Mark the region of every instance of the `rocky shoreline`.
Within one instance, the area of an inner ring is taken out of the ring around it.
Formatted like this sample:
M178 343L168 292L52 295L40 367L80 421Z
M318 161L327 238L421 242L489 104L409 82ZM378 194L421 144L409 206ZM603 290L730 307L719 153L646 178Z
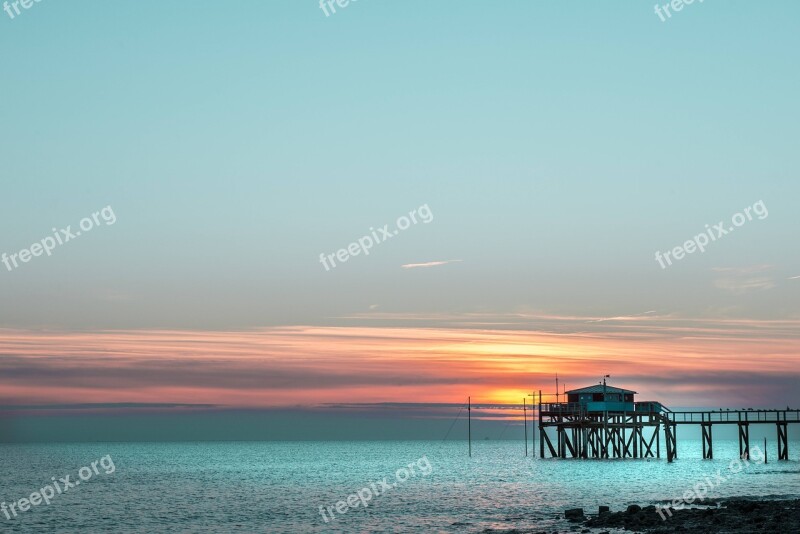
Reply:
M719 501L705 500L702 505L680 509L674 509L665 504L664 507L631 505L624 511L612 512L606 507L600 507L598 514L588 518L584 514L582 509L565 510L565 518L577 524L572 529L584 532L602 533L612 530L623 530L646 533L665 533L686 532L709 533L789 533L800 532L800 499L786 500L762 500L743 498L731 498Z

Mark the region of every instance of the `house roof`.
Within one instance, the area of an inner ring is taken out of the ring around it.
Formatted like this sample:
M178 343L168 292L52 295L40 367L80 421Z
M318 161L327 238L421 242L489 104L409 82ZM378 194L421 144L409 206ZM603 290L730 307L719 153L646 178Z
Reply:
M603 384L597 384L591 386L567 391L566 394L594 393L603 393L605 387L605 392L610 393L636 394L635 391L615 387L607 385L603 386Z

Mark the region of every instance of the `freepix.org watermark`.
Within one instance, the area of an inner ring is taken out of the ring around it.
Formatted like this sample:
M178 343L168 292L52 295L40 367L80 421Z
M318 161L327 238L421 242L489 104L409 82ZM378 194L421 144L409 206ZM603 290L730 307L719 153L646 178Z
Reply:
M115 473L115 466L113 460L109 454L100 459L92 462L90 466L82 467L78 472L78 479L71 481L71 475L67 475L57 481L55 476L51 477L52 484L46 485L38 491L32 493L29 497L20 499L7 505L5 502L0 503L0 509L7 519L10 520L17 517L17 511L22 512L28 511L31 506L37 506L43 502L49 505L51 500L56 496L66 492L73 488L77 487L83 481L88 481L95 475L99 475L98 463L103 469L106 475Z
M20 6L25 10L29 9L36 3L42 2L40 0L16 0L11 2L7 1L3 1L3 9L8 15L12 20L17 16L21 14Z
M381 495L394 488L400 483L406 482L410 477L415 477L417 473L414 467L418 468L422 476L426 476L432 472L432 466L425 455L414 462L409 463L407 467L403 467L397 470L395 474L396 483L388 483L388 477L384 477L382 481L371 483L369 487L365 487L348 496L345 501L339 501L333 506L328 506L324 508L320 505L319 510L322 517L326 523L335 518L334 509L339 515L343 515L351 508L356 508L361 504L365 509L372 497ZM326 510L330 516L330 519L326 514Z
M664 22L672 16L670 9L674 12L680 12L684 6L693 4L695 0L673 0L661 6L657 4L654 7L655 14ZM696 0L702 4L704 0ZM666 19L664 15L664 14L666 14Z
M675 261L683 259L685 255L693 253L697 250L704 252L707 245L723 236L733 232L736 227L740 227L748 221L753 220L753 214L755 214L759 220L764 219L768 216L768 211L762 199L752 206L744 208L742 213L737 213L732 216L731 221L732 226L725 227L724 221L721 221L712 227L706 223L706 231L695 236L681 245L675 247L670 251L662 253L658 251L655 254L655 258L663 270L672 263L671 254Z
M427 204L425 204L409 212L408 216L400 216L396 221L394 230L391 231L388 223L376 231L372 226L370 229L371 234L362 237L355 242L351 243L345 248L340 249L335 253L327 255L323 253L320 254L319 259L326 271L337 266L336 259L341 263L345 263L350 257L357 256L363 252L365 255L369 255L371 248L376 244L382 243L399 234L399 232L408 229L411 225L420 222L427 224L433 220L433 215Z
M703 501L711 490L728 480L729 479L721 474L722 469L717 469L716 473L705 477L704 480L697 482L692 488L685 491L681 498L674 499L670 505L664 506L658 506L656 510L662 520L666 520L667 516L672 517L672 510L680 510L697 500ZM728 473L736 475L751 465L750 460L754 463L764 463L765 459L765 455L758 446L754 446L750 455L746 453L742 454L741 458L737 458L731 461L728 467Z
M3 252L0 259L9 272L19 266L18 260L22 263L27 263L34 257L40 256L44 253L49 257L57 245L62 245L80 236L82 232L91 231L95 226L99 226L101 217L106 226L113 225L117 219L110 205L88 217L83 218L79 223L80 230L73 231L71 225L59 230L52 228L53 235L45 237L38 242L33 243L30 247L23 249L18 252L10 254Z
M331 16L328 10L329 8L334 15L336 12L335 4L342 8L347 7L351 1L354 2L357 0L320 0L319 5L320 9L324 12L326 17Z

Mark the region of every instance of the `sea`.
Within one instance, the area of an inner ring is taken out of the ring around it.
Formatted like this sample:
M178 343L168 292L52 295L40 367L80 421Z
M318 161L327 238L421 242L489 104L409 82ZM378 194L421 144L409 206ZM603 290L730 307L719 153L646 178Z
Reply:
M703 460L701 441L678 441L678 459L619 459L599 460L541 459L525 454L523 441L473 441L471 458L466 441L408 441L109 443L0 444L0 497L6 509L14 502L14 512L0 512L0 533L146 533L485 532L538 531L550 533L574 532L564 518L564 510L577 507L594 514L601 504L621 511L630 504L646 505L704 492L713 497L752 496L771 498L800 498L800 442L790 442L790 461L776 461L774 446L767 451L767 463L755 461L740 461L737 441L714 440L714 460ZM33 493L55 495L21 511L19 499L39 501Z

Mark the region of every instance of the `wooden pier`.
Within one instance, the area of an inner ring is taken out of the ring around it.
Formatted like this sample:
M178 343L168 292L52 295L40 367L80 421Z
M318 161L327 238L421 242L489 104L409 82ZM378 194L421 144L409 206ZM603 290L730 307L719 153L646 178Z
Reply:
M800 410L758 409L699 411L672 411L656 401L634 402L636 392L606 385L605 381L597 385L566 392L567 402L544 403L539 391L539 440L540 458L545 458L547 453L554 458L661 458L660 433L664 432L667 459L670 463L678 456L676 435L678 425L700 425L702 430L703 458L713 459L712 425L738 425L740 458L750 458L750 438L749 425L754 424L776 424L779 460L788 460L788 425L794 423L800 424ZM548 429L555 429L555 436L552 440Z
M788 425L794 423L800 423L800 410L792 410L788 409L753 409L729 410L723 409L711 411L679 411L675 412L667 411L666 416L669 422L674 428L678 425L701 425L703 444L703 457L707 459L713 459L713 450L712 429L713 425L738 425L738 431L740 457L749 458L750 448L750 438L749 425L754 424L773 424L777 427L778 460L788 460Z

